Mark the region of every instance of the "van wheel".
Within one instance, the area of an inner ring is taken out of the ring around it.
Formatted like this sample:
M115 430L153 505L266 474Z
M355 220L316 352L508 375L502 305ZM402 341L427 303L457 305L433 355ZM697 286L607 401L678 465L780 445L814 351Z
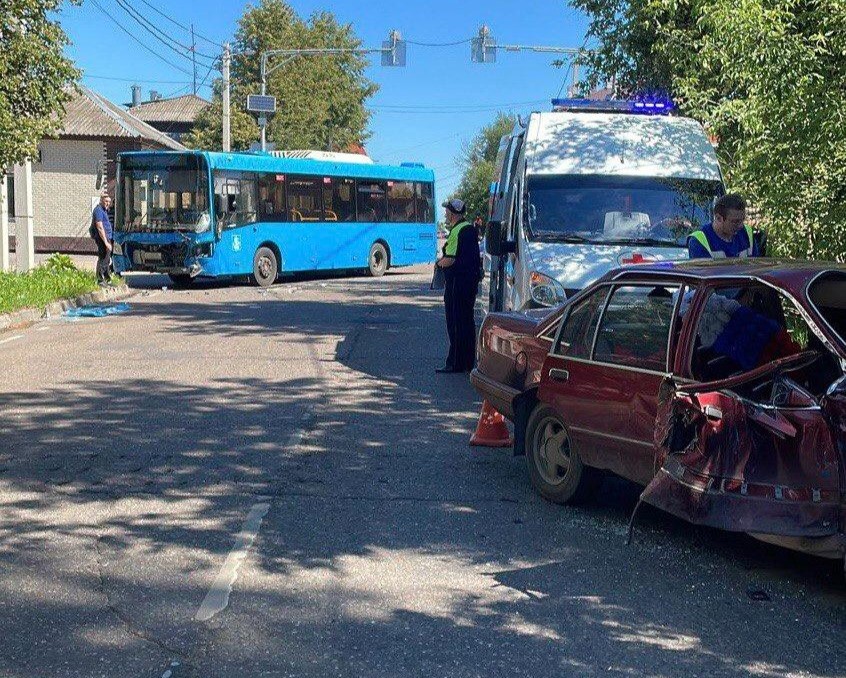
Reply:
M279 265L276 255L269 247L260 247L257 251L254 257L253 274L253 278L256 284L261 287L269 287L275 282L278 275Z
M368 262L368 274L373 277L381 277L387 271L389 264L388 254L384 245L380 243L374 243L371 247Z
M526 429L526 457L531 482L538 492L549 501L562 504L575 504L584 502L594 493L601 478L597 470L584 465L562 421L552 408L540 402L535 408L529 418Z

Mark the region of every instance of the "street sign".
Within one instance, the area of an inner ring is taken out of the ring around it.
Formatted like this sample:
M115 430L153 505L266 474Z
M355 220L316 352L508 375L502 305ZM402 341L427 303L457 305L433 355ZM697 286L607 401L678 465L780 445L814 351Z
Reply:
M254 113L272 114L276 112L276 96L251 94L247 96L247 110Z

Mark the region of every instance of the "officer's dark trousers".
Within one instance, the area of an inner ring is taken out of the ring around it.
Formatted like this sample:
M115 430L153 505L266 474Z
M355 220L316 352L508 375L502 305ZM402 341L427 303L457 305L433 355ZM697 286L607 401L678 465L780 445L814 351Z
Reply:
M474 305L478 290L478 281L475 277L457 276L448 276L445 282L444 297L447 330L450 344L449 353L446 363L446 367L460 371L468 371L473 368L475 360L475 340Z
M111 258L110 253L102 239L99 236L94 238L98 252L98 258L96 270L97 278L98 282L106 282L110 280L110 272Z

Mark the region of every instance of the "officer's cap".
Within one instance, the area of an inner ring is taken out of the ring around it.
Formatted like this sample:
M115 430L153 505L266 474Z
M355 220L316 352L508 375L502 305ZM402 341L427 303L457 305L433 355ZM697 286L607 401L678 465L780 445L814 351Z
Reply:
M442 206L454 214L463 215L466 210L466 206L463 200L457 199L452 199L443 203Z

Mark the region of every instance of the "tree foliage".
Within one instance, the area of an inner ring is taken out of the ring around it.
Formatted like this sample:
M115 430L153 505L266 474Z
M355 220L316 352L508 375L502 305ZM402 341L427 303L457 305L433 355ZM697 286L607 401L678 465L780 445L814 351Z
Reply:
M665 89L679 101L682 113L699 119L719 142L718 153L731 188L745 194L756 208L778 255L846 261L846 4L840 0L570 0L574 6L587 12L591 19L589 34L598 41L598 49L589 60L591 81L595 82L615 77L624 90Z
M344 54L329 56L302 56L283 64L268 77L267 93L276 96L278 110L268 126L267 137L280 148L343 148L366 139L369 115L364 103L378 88L364 76L367 59L361 55ZM362 45L355 36L351 25L341 25L330 12L317 12L307 20L302 20L284 0L261 0L257 6L249 6L239 21L231 70L231 133L233 150L247 149L260 135L254 116L245 110L247 94L260 92L260 54L272 49L333 48L357 48ZM210 149L221 147L221 82L216 82L212 104L201 117L195 131L187 140L188 145ZM268 62L270 66L283 62L284 58L277 57Z
M58 10L61 0L0 0L0 169L9 164L17 163L35 155L39 139L54 135L60 125L65 103L71 98L71 86L80 75L71 62L63 53L63 48L70 42L56 20L51 20L50 15Z
M482 128L472 140L464 147L458 163L463 172L461 180L453 196L466 202L468 218L478 216L487 217L490 184L494 179L496 157L502 136L511 132L516 122L516 115L499 112L494 121Z

